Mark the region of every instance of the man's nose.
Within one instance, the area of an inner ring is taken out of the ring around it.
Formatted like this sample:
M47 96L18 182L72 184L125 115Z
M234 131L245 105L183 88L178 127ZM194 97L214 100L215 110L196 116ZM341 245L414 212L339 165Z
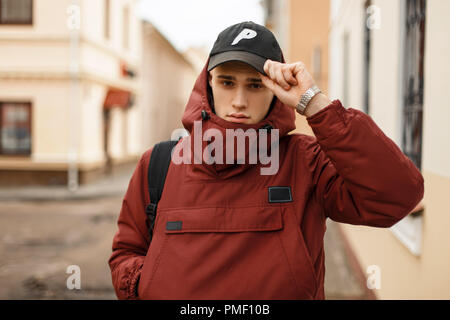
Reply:
M241 109L247 107L248 103L247 98L247 96L244 89L242 88L238 88L235 93L234 98L233 96L232 106L235 108Z

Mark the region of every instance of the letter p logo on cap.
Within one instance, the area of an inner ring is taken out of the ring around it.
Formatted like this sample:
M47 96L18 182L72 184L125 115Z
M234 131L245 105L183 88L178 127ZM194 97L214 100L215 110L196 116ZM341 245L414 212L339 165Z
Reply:
M240 40L245 39L251 39L257 36L257 32L251 29L245 28L239 33L233 41L231 45L236 45Z

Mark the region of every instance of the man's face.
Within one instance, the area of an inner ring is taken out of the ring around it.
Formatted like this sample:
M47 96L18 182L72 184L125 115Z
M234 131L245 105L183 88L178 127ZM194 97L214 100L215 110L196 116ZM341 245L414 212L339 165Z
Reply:
M215 113L221 118L231 122L250 124L255 124L262 120L267 114L274 95L268 88L263 85L259 73L247 64L240 62L228 62L218 66L209 72L209 83L212 89L215 109Z

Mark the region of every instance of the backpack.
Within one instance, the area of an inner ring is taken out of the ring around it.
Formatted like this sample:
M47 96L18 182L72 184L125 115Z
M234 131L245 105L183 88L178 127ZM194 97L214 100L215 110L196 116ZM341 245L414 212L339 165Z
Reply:
M151 242L153 234L153 230L156 217L157 205L160 200L171 159L171 152L173 148L179 140L168 140L157 143L154 147L151 154L148 170L148 189L150 197L150 203L147 205L145 210L149 220L148 230Z

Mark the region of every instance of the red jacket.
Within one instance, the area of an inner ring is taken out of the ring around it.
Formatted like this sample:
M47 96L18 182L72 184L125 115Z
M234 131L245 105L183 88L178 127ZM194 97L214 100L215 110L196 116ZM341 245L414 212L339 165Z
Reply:
M113 251L109 260L114 288L119 299L324 299L324 239L326 217L338 222L387 228L391 226L410 213L424 195L424 181L420 172L395 144L383 133L369 116L355 109L343 107L339 100L335 100L327 107L307 119L317 138L301 134L287 134L295 128L295 111L277 100L267 117L256 125L243 125L225 121L213 113L207 97L207 72L205 67L196 82L182 119L183 125L192 135L194 120L202 121L202 110L210 114L202 122L203 129L216 128L225 134L225 128L259 128L267 123L279 130L279 169L276 175L260 175L261 164L177 164L171 163L158 209L153 238L150 247L146 221L145 206L150 202L147 187L147 171L152 147L143 154L133 174L124 198L112 247ZM269 187L275 186L290 188L290 201L269 203ZM168 221L183 221L181 230L167 230ZM179 143L190 143L186 136Z

